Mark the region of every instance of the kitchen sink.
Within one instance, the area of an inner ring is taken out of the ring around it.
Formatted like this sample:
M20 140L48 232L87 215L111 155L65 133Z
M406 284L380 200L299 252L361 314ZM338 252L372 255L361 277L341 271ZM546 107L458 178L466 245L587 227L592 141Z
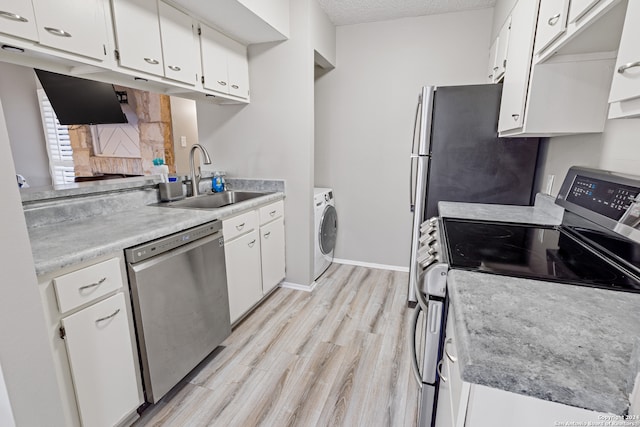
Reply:
M266 195L274 193L253 192L247 191L226 191L219 193L213 193L192 197L162 205L166 207L181 208L204 209L212 209L219 208Z

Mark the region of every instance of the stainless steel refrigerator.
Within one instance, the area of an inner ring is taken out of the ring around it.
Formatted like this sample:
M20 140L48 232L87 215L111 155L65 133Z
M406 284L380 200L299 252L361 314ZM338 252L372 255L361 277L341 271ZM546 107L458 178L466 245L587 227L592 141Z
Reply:
M497 129L502 88L501 84L481 85L436 87L432 86L423 87L419 96L414 125L414 135L411 156L411 209L414 213L411 252L409 284L409 302L416 302L414 281L418 280L417 256L420 224L428 218L438 215L437 206L439 201L490 203L516 205L531 205L538 152L538 138L499 138Z

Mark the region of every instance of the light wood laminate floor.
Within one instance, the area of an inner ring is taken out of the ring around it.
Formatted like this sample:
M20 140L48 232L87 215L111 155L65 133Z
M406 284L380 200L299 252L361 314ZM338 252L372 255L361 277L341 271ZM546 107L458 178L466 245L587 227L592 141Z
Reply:
M232 332L231 336L223 343L225 347L193 373L184 387L145 412L137 425L152 426L368 426L415 426L417 406L417 387L411 373L408 333L411 310L406 308L407 288L407 273L333 264L318 281L316 289L312 293L279 288Z

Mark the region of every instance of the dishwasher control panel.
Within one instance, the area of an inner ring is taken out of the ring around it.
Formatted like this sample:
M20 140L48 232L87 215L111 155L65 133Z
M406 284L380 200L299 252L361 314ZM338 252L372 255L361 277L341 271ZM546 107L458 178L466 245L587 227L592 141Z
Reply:
M222 230L222 223L216 220L215 221L186 230L164 237L160 238L138 246L131 248L125 250L126 259L130 263L136 263L153 257L202 238L212 235Z

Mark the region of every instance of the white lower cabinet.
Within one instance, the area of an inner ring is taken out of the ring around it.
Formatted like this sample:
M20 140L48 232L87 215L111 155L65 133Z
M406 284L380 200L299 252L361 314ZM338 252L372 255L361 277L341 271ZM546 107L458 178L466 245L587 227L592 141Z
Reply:
M81 421L83 426L112 426L123 420L129 413L141 403L138 397L135 367L138 358L131 345L124 294L120 292L109 298L62 319L62 323L66 334L65 338Z
M285 278L285 243L283 201L278 201L262 207L224 220L223 225L223 230L225 242L225 255L231 324L237 322L276 287Z
M455 333L453 326L452 308L450 308L447 323L445 345L443 353L441 371L443 377L439 390L436 420L436 427L535 427L561 425L561 423L574 422L570 425L601 425L604 416L610 415L532 397L481 385L464 382L461 377Z
M107 257L103 257L39 277L39 286L62 404L68 426L103 427L132 423L137 417L136 411L143 402L143 397L139 363L126 277L123 252Z
M242 236L225 243L225 255L229 301L230 319L232 324L238 320L262 298L260 239L258 230L254 229Z

